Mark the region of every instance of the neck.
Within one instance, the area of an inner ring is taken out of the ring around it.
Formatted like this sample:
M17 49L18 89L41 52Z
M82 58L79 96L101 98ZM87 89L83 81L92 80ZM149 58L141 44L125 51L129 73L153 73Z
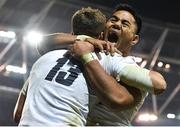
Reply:
M129 55L131 51L131 47L126 48L125 50L121 49L117 49L122 52L122 56L124 57L129 56Z
M123 56L124 57L125 57L129 56L129 52L122 52Z

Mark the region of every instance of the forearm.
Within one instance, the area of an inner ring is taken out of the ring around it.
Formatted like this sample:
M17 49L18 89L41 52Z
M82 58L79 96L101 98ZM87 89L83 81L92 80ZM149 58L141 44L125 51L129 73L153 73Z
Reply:
M84 67L88 78L90 82L91 86L95 91L97 96L98 96L101 101L109 107L113 109L121 110L125 109L133 104L134 100L133 96L129 93L125 87L120 85L115 79L106 73L97 60L94 60L86 64L85 65Z
M165 81L164 81L162 76L158 73L153 71L150 71L144 68L137 67L137 66L130 65L125 67L121 70L120 78L122 82L126 83L126 84L140 89L146 91L150 92L154 94L159 94L163 92L165 90L166 86Z
M24 94L20 93L15 107L13 115L13 118L16 123L19 123L22 113L22 112L26 98L26 96Z
M13 115L13 118L16 123L19 123L22 113L24 105L26 98L28 88L29 84L29 77L24 84L22 89L21 90L19 94L19 96L16 103Z
M38 44L37 47L38 52L42 55L49 51L57 49L67 49L70 45L74 43L76 39L76 36L74 35L69 34L65 33L54 33L56 34L51 34L43 37L43 42Z
M159 73L154 71L150 71L149 76L150 76L152 81L154 94L158 95L159 94L160 94L166 90L167 86L166 82L162 75Z

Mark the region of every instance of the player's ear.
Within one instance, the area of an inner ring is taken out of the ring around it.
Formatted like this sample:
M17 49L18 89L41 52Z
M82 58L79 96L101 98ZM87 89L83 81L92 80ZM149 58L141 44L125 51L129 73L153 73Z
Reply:
M133 46L136 45L139 41L140 37L139 39L139 35L135 34L131 42L132 47Z
M103 40L104 38L104 32L101 32L98 38L98 39Z

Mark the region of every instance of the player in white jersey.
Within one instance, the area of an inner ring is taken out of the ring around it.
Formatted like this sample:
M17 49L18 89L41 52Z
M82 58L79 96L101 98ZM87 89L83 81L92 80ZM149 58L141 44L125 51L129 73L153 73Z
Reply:
M147 96L148 90L149 89L142 89L144 88L140 85L141 83L134 85L132 81L132 83L127 85L123 84L126 88L134 98L134 103L126 107L120 107L122 108L121 110L111 109L104 105L101 100L100 100L93 94L90 95L90 101L89 99L90 105L90 110L88 116L87 125L106 125L113 126L111 125L120 126L128 126L134 117L135 115L142 105L146 96ZM128 56L126 57L122 57L120 61L118 56L115 55L114 57L109 56L109 58L104 54L100 54L101 60L99 61L101 65L106 72L115 78L119 81L124 80L120 78L123 76L121 75L126 67L127 66L135 66L138 68L135 62L132 57ZM140 79L146 76L142 75L139 73L134 72L134 75L138 75ZM94 66L95 66L95 61L92 61L92 65L92 66L89 64L90 67ZM79 53L80 49L81 48L76 48ZM107 80L103 80L102 82L107 82ZM149 92L153 93L150 89ZM119 83L122 85L122 82Z
M108 20L105 31L105 39L114 42L116 42L116 47L124 54L122 55L128 58L127 62L130 60L132 63L132 59L127 57L128 56L130 52L132 47L139 41L139 33L141 25L141 21L132 8L126 5L120 5L113 13L112 17ZM125 86L129 91L132 96L133 96L135 101L134 104L129 107L128 106L121 111L117 111L115 112L111 110L105 106L100 102L102 101L96 101L96 97L95 100L95 106L92 106L94 107L90 109L90 112L88 120L90 121L88 125L96 125L96 123L99 123L99 125L129 125L129 124L132 120L134 116L142 105L148 90L146 89L132 87L125 85ZM104 82L108 82L107 78L102 79L101 77L103 77L105 72L99 69L100 67L97 62L93 61L88 63L88 65L84 67L90 77L90 80L95 83L98 81ZM153 92L156 94L163 92L166 88L166 83L164 79L159 73L152 71L150 71L149 75L153 81ZM60 35L55 36L54 43L48 43L46 44L46 48L56 46L63 43L64 42L60 40L67 40L59 36L61 35L66 36L61 33L58 34ZM103 50L103 46L98 46L101 44L97 44L101 41L90 39L89 40L85 39L88 41L94 44L99 47L102 47L99 49ZM77 45L75 49L77 54L84 50L80 50ZM87 47L88 46L84 46L82 49ZM50 42L52 42L52 38L51 37ZM127 84L133 86L132 84ZM68 38L70 38L69 35ZM81 46L83 46L82 43ZM90 102L92 102L91 99Z
M26 125L29 126L45 125L48 126L52 125L77 126L82 126L86 124L87 115L88 111L88 97L89 97L87 85L81 69L81 64L74 59L69 56L63 56L67 50L57 50L55 51L51 51L39 58L33 66L30 75L21 92L15 109L14 116L17 123L20 121L19 125L22 126ZM91 12L87 12L85 16L91 20L91 24L96 24L99 29L95 35L99 35L104 28L106 22L106 18L104 14L102 14L99 10L95 10L90 8L86 8ZM87 9L83 9L76 12L74 17L79 16L77 15ZM86 15L92 15L91 17L87 17ZM96 20L97 17L101 20Z
M92 63L91 60L93 61L94 59L91 59L90 61L88 61L89 64L87 66L88 67ZM115 76L115 77L120 77L118 75L116 76L115 74L114 75L112 74L113 76ZM105 68L106 71L108 71L108 70L106 70L106 67ZM116 121L116 122L120 122L120 121ZM92 81L93 79L90 80ZM90 64L89 62L91 62ZM117 75L118 73L116 73ZM117 126L118 124L116 124ZM122 67L121 67L122 70ZM108 68L111 69L111 68ZM122 107L119 107L122 108ZM98 64L96 63L96 64ZM85 67L85 68L87 68ZM111 73L110 73L111 74ZM105 78L104 78L105 79ZM120 91L119 92L120 92ZM103 100L103 99L102 99ZM137 105L136 106L137 106ZM111 112L112 112L112 111ZM131 114L132 115L132 114ZM108 116L107 117L108 117ZM117 119L116 119L117 120Z
M86 82L83 76L82 71L78 63L74 60L70 58L64 57L63 55L67 50L56 50L47 53L38 59L33 66L29 77L29 81L28 92L25 103L20 123L19 124L20 126L27 125L44 125L48 126L50 125L57 126L55 125L74 126L83 126L85 123L88 111L88 91L87 87ZM81 82L81 85L78 83Z
M15 110L15 118L18 110L19 115L16 119L18 123L20 116L21 117L20 121L19 125L22 126L44 126L44 125L48 126L52 125L53 126L57 125L76 126L81 126L85 125L86 117L87 119L88 105L88 92L86 83L84 78L81 72L82 72L78 63L71 59L63 57L64 52L59 50L55 51L49 52L43 56L39 59L37 61L33 66L30 75L29 79L29 83L27 83L20 94L20 98L18 103L17 101L17 107ZM115 84L109 84L119 90L126 89L122 86ZM122 94L128 98L128 91L120 93L118 91L118 96ZM20 104L21 107L19 109L19 102L22 102L22 94L24 97L25 104ZM113 104L113 100L112 102L110 97L106 99L109 104ZM100 24L101 23L105 23L106 20L100 20ZM93 12L97 13L97 10L93 11ZM22 118L21 115L21 111L22 113ZM23 113L22 110L23 108Z
M96 96L92 95L89 96L91 96L89 101L92 102L90 106L87 123L87 125L95 125L108 126L106 125L113 126L127 126L131 124L131 122L138 111L143 104L145 99L145 98L148 94L147 90L138 89L134 87L129 86L124 84L124 86L128 89L131 94L136 95L138 96L136 97L135 98L135 105L121 111L113 111L108 108L103 104L101 102ZM121 61L130 65L134 65L138 66L135 62L133 57L129 56L127 56ZM110 62L108 65L117 65L115 69L113 70L119 70L123 68L120 64L118 66L119 61L116 61L117 59L115 55L111 64ZM118 77L119 76L115 74L114 77ZM107 72L109 71L107 70L106 70ZM122 85L122 82L121 83ZM140 95L142 96L139 96Z
M113 13L111 17L107 22L105 32L105 39L106 39L112 42L116 42L116 47L122 52L124 57L128 57L132 47L136 44L138 43L139 39L140 24L141 24L140 20L132 8L126 5L119 5L115 11ZM135 100L135 103L126 109L124 109L121 111L113 111L109 109L105 106L99 101L94 105L90 111L88 119L90 121L88 125L93 125L97 123L99 123L99 125L114 125L118 126L122 125L124 126L128 126L143 103L144 100L147 94L147 90L138 88L136 83L136 88L127 86L126 87L130 93L134 96ZM160 89L155 92L156 91L153 92L157 94L160 92L164 91L166 88L166 83L164 79L159 73L152 71L150 71L149 75L154 83L154 87L158 88ZM86 70L90 70L90 66L93 71L88 71L88 75L91 75L91 80L97 76L96 73L102 74L102 72L100 71L95 71L97 70L96 65L95 61L92 61L89 65L85 67ZM80 54L79 52L84 50L81 50L76 48L74 48L78 50L74 51L78 54ZM133 71L129 71L130 73L128 74L134 74ZM132 85L133 87L133 82L130 84L125 83L128 85ZM143 75L139 75L136 77L140 77ZM127 61L131 61L133 60L128 59ZM96 68L96 69L93 70L92 67ZM116 66L118 65L114 63L115 67ZM84 48L82 44L82 49ZM144 78L140 79L143 80Z

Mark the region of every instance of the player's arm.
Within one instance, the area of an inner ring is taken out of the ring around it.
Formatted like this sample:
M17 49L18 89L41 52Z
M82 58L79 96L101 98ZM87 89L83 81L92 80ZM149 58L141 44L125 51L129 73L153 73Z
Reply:
M17 123L19 123L22 113L22 112L26 98L27 91L29 82L28 78L27 80L23 86L23 87L20 92L19 95L18 99L16 103L13 115L13 120Z
M163 76L158 72L154 71L150 71L149 74L150 77L152 81L153 86L153 90L154 94L158 95L159 94L165 91L167 87L167 84Z
M77 36L69 34L63 33L53 33L55 34L51 34L43 36L43 41L37 44L37 48L38 52L42 55L49 51L57 49L66 49L72 44L75 42Z
M166 83L166 82L161 74L157 72L148 70L144 68L141 68L137 66L131 65L126 65L121 71L119 75L122 82L126 83L128 85L144 90L157 95L165 91L167 86Z
M128 85L148 91L154 94L159 94L163 92L166 88L166 83L162 75L157 72L153 71L148 72L144 69L136 68L136 67L134 68L126 68L122 76L123 78L121 79L127 83ZM113 46L108 46L104 41L91 38L90 38L87 36L83 35L79 35L79 36L63 33L55 33L57 34L53 34L45 36L44 37L44 41L38 45L39 52L42 54L51 50L57 49L61 49L70 47L70 45L74 44L78 39L83 41L85 40L89 42L95 46L95 47L100 49L102 51L104 48L112 53L116 51L117 52Z
M78 58L79 56L84 64L84 68L86 73L86 75L91 86L95 92L98 97L101 101L103 103L108 107L114 110L119 110L117 111L123 110L132 106L133 104L134 106L134 97L130 94L126 88L118 83L115 79L105 72L105 71L97 60L93 58L92 53L89 52L92 51L93 51L93 46L86 42L87 43L77 43L79 42L75 43L73 47L75 49L72 49L77 56Z
M117 47L116 49L113 43L112 43L101 40L95 39L85 35L75 35L64 33L53 33L55 34L51 34L44 36L43 37L43 41L37 44L37 49L41 56L49 51L50 51L58 49L70 49L68 48L78 40L85 41L87 41L93 45L94 45L94 47L98 49L102 52L105 50L113 55L115 52L119 53L121 52L117 50Z
M97 60L93 60L93 61L86 63L84 66L89 82L90 80L91 87L95 90L96 94L102 102L112 109L115 110L123 110L130 107L134 104L134 99L133 97L125 87L121 85L112 77L106 73Z

